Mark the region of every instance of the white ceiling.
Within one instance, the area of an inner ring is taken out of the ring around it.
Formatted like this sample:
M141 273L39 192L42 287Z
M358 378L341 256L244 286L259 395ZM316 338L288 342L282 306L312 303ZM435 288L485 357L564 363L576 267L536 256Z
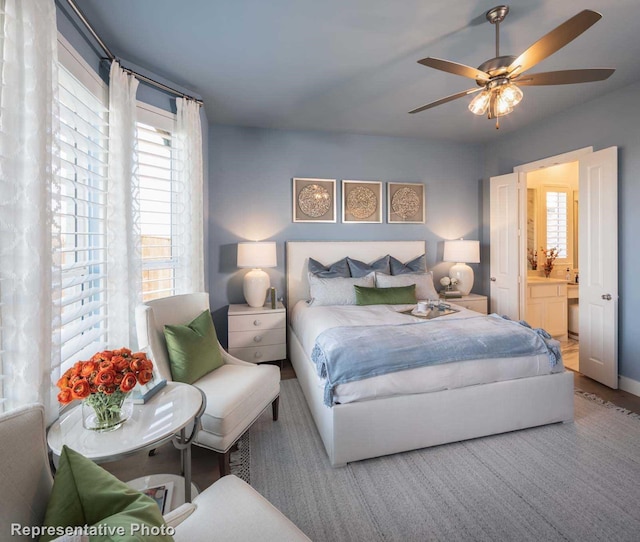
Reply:
M485 20L484 13L498 3L494 0L186 0L75 0L96 30L116 56L129 60L203 96L209 121L229 125L347 132L365 134L437 138L471 142L484 141L512 131L636 81L640 79L640 0L603 0L598 3L575 0L511 0L509 17L501 25L501 54L519 54L545 34L584 8L602 12L603 18L574 41L532 69L530 73L553 70L602 67L617 68L608 81L573 85L522 88L526 96L512 114L502 119L498 134L492 121L471 114L466 108L471 98L464 98L412 116L407 111L445 96L474 87L474 81L419 65L416 61L429 55L476 67L494 55L494 27Z

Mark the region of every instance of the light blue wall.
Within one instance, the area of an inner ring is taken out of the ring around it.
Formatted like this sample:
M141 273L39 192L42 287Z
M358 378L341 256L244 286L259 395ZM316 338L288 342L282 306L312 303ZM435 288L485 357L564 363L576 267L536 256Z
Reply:
M638 278L640 267L640 245L638 241L640 226L640 110L637 103L640 92L640 82L575 108L514 134L510 134L487 146L484 175L486 181L492 176L512 172L515 166L584 147L592 146L596 150L618 145L619 175L619 199L618 214L619 236L618 248L619 258L619 373L640 382L640 337L637 310L640 299L640 282ZM485 209L483 239L488 245L489 201L488 180L482 195Z
M226 337L226 304L243 302L242 279L246 271L236 268L236 242L247 240L276 240L278 252L278 268L268 270L273 285L284 294L284 243L288 240L426 240L428 267L433 268L437 280L451 264L442 264L442 240L461 237L479 239L482 218L481 201L483 156L480 146L407 138L396 138L332 133L254 129L209 125L210 182L209 213L210 251L210 277L209 288L216 326L223 341ZM340 179L424 183L426 191L426 223L418 225L402 224L313 224L292 222L292 180L295 176L337 179L338 212L341 204Z

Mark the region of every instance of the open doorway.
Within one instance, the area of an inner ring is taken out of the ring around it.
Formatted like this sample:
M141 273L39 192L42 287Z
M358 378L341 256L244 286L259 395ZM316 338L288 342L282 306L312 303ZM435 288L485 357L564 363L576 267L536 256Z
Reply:
M579 372L614 389L618 388L617 354L618 269L617 242L617 146L595 151L590 147L516 167L512 173L490 178L490 275L491 311L517 319L532 319L530 311L537 310L541 319L545 315L559 320L566 319L568 336L568 308L566 268L554 266L556 275L548 277L529 277L527 254L527 175L532 172L574 162L578 162L578 248L577 252L579 279L578 325L579 331ZM549 297L550 310L543 311L530 300ZM530 291L536 282L541 282L536 293ZM546 321L541 327L554 327L555 323ZM572 213L572 207L568 204L566 213ZM557 189L551 196L558 199ZM570 273L572 260L568 259Z
M541 327L561 342L564 366L574 371L579 371L579 265L578 261L579 247L579 161L570 161L541 168L525 173L526 185L526 207L527 281L524 312L526 321L535 328Z

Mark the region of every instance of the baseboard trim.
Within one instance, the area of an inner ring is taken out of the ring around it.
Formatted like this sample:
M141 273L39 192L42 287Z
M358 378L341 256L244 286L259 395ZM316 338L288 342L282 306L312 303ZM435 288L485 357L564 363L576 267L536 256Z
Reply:
M619 375L619 388L624 391L632 394L636 396L640 397L640 381L635 380L621 375Z

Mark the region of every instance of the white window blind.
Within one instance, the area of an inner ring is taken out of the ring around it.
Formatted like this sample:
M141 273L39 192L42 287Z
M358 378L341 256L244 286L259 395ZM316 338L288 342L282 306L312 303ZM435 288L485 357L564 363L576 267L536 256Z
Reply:
M546 203L547 215L546 219L547 249L558 248L558 259L568 258L568 216L567 193L559 191L547 191L546 196Z
M142 272L143 301L174 295L179 267L180 249L176 243L175 213L177 212L178 186L174 173L175 161L175 152L172 133L165 128L143 122L137 122L137 155L138 159L137 176L139 191L138 197L140 212L139 222L141 234ZM145 111L145 122L150 118L149 112Z
M106 304L105 223L105 202L107 185L108 127L108 112L106 104L61 65L59 69L59 91L60 129L59 136L60 158L59 180L61 188L61 200L57 215L60 245L56 248L61 266L60 283L52 284L60 307L60 320L54 324L61 342L61 371L80 359L85 359L106 346L107 312Z

